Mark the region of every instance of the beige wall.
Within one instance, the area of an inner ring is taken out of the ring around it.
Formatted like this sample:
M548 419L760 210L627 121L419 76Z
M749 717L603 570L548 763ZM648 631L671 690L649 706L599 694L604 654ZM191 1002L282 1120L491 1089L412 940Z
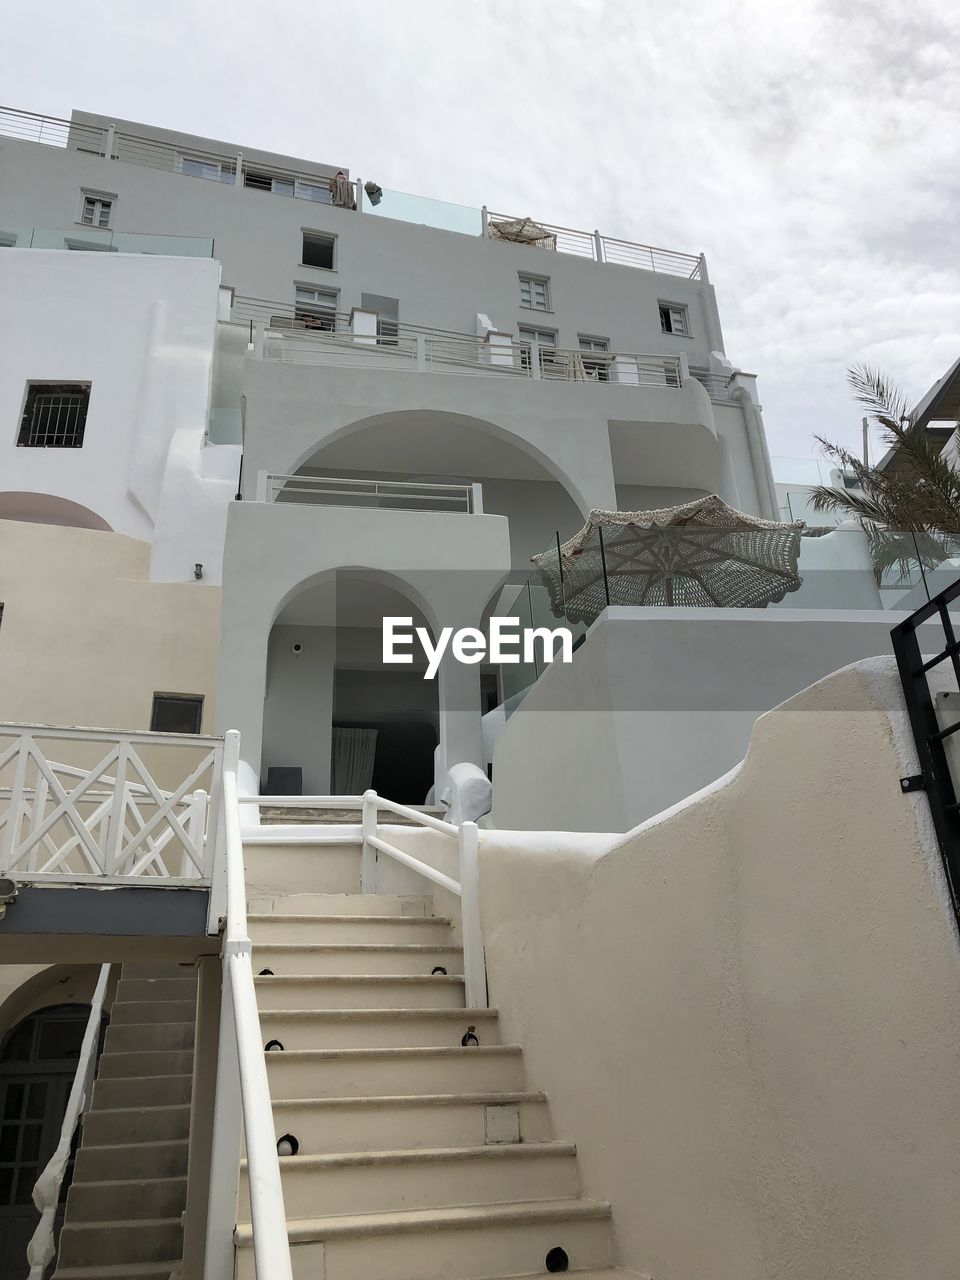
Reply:
M502 1011L505 1037L524 1044L530 1085L548 1090L556 1132L578 1143L585 1195L612 1200L621 1265L663 1280L808 1280L812 1276L843 1280L955 1280L960 1242L960 961L940 867L931 843L924 796L902 796L897 779L914 768L892 663L877 660L841 671L758 720L745 763L711 789L639 827L606 852L596 838L483 831L480 889L492 1000Z
M148 580L149 544L119 534L0 520L0 601L4 606L0 635L0 720L124 729L148 729L154 691L204 694L203 732L213 732L219 632L220 589L202 584L153 583Z

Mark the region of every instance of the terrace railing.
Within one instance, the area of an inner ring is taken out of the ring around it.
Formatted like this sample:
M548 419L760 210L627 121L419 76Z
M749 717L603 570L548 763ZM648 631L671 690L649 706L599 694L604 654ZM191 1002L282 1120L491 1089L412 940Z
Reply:
M315 170L290 168L274 163L247 162L242 151L215 151L199 146L181 147L167 141L138 134L111 124L105 127L0 106L0 136L84 152L119 161L216 182L331 205L333 166L320 166ZM487 207L470 207L408 193L386 190L357 178L350 181L357 212L474 236L505 239L496 228L521 219L488 211ZM609 264L646 270L707 282L706 264L703 255L693 255L538 221L534 225L544 231L540 247ZM376 195L376 204L366 191L368 184Z
M371 480L309 475L290 475L262 472L259 477L257 500L275 503L292 503L313 505L363 507L471 514L482 513L481 485L477 484L449 484Z

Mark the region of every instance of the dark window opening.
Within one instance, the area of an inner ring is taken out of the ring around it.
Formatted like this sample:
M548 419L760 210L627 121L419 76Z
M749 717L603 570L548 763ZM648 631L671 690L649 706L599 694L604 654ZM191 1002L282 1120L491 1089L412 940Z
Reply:
M150 727L151 731L184 734L197 734L201 732L203 701L203 696L197 695L154 693Z
M90 384L49 384L33 383L28 385L25 405L17 442L19 447L47 447L80 448L83 442L90 392Z
M302 264L307 266L333 270L334 264L334 254L335 238L331 236L323 236L304 232L302 250Z

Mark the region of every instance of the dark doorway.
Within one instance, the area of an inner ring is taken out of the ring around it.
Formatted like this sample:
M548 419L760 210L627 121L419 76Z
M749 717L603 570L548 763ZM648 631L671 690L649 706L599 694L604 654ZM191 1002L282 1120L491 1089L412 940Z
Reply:
M29 1015L7 1034L0 1049L0 1280L24 1280L30 1274L25 1252L40 1217L32 1201L32 1189L59 1142L60 1132L90 1010L88 1006L72 1004L44 1008ZM64 1179L56 1227L57 1233L62 1222L63 1204L72 1173L72 1154ZM106 1025L105 1018L97 1051L101 1048Z
M431 722L399 720L367 722L360 724L337 723L334 727L353 727L374 728L378 731L371 787L380 795L400 803L412 805L422 805L434 781L434 754L438 741L437 730Z

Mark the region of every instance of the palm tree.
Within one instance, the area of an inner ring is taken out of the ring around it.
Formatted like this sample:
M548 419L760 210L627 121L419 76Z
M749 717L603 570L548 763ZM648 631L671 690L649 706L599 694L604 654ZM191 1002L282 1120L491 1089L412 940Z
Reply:
M886 445L899 449L899 465L880 471L841 446L815 436L825 455L856 481L856 491L819 486L811 490L814 510L856 518L869 538L878 579L896 565L903 579L918 559L924 567L934 567L957 552L958 540L942 535L960 535L960 474L943 455L943 442L930 435L925 426L910 423L905 393L882 372L861 364L850 369L846 377L857 401L869 410L871 419L881 427Z

